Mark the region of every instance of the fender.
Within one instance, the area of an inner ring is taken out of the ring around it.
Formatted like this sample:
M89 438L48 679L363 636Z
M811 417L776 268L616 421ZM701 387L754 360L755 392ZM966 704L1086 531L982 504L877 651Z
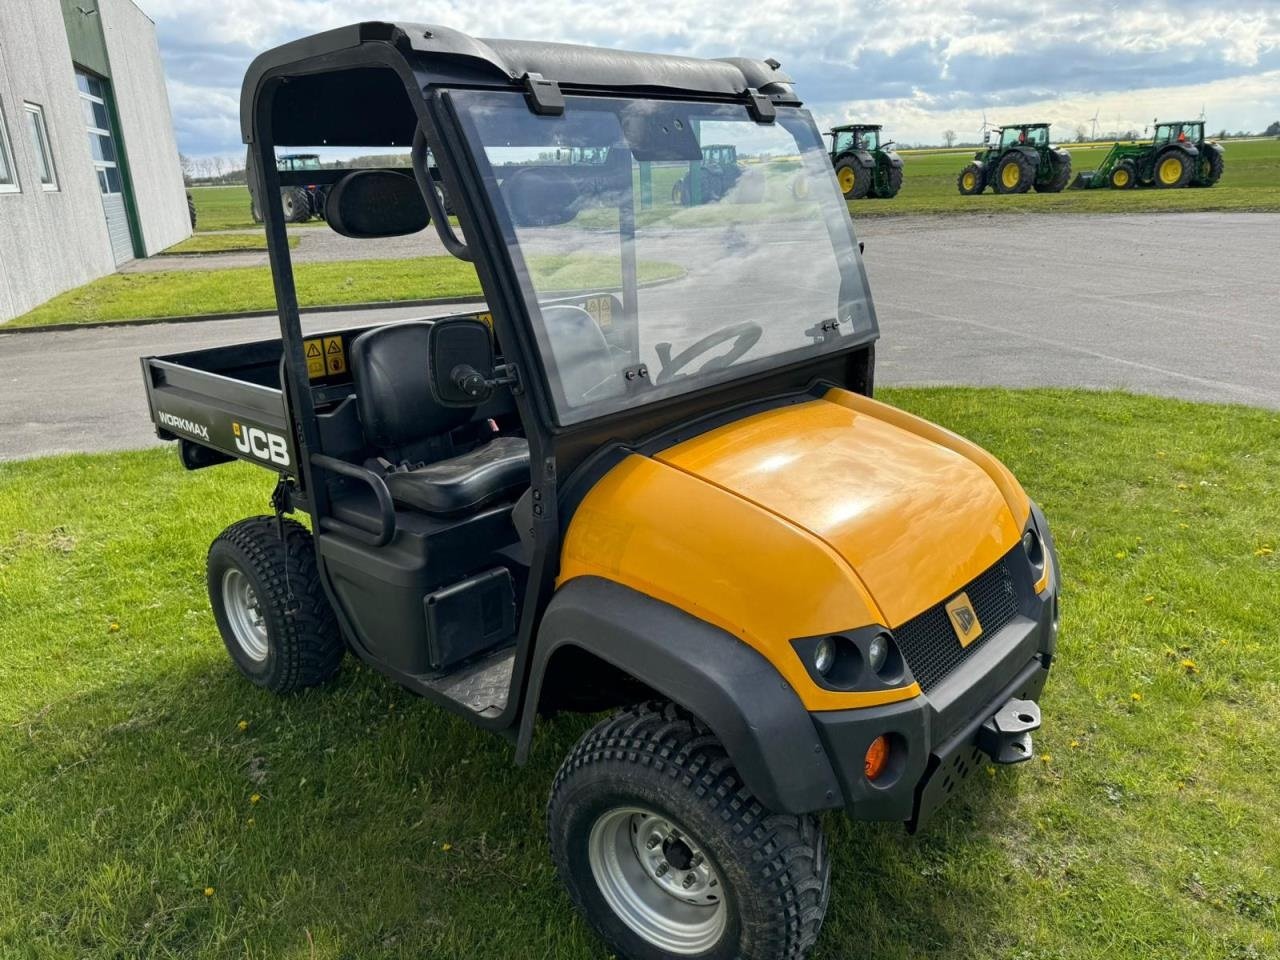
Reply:
M546 666L556 652L566 646L577 646L644 683L705 722L722 743L747 787L771 811L798 814L839 807L843 804L841 789L810 715L787 682L762 655L727 632L663 602L601 577L581 576L560 587L551 600L539 626L517 741L517 762L527 758Z
M869 152L860 150L849 150L837 157L835 164L847 159L855 161L864 168L871 168L874 164L873 158Z

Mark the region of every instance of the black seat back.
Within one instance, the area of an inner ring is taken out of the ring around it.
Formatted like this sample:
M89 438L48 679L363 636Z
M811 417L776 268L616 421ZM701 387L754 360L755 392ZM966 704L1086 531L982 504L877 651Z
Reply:
M351 343L351 370L357 395L357 404L365 435L373 445L388 453L393 460L429 460L448 455L452 448L446 443L449 432L470 421L473 409L445 407L434 398L430 383L428 340L431 323L412 321L377 328L362 334Z

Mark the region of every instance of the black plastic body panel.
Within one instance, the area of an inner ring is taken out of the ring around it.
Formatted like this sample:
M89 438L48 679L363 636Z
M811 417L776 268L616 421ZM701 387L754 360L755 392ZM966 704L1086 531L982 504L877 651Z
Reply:
M794 691L765 657L732 635L667 604L616 583L596 577L578 577L558 589L543 617L531 670L525 724L532 724L544 671L557 650L567 645L577 646L620 669L699 717L720 739L749 789L767 807L775 811L808 812L841 806L841 791L814 722Z

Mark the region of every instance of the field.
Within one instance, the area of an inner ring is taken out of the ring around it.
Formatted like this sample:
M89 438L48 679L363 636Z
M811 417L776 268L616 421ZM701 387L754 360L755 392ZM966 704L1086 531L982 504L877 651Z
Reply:
M920 214L1024 212L1103 213L1219 210L1240 211L1280 211L1280 140L1226 142L1226 168L1222 181L1208 189L1191 188L1172 190L1145 188L1122 191L1108 189L1068 190L1058 194L995 195L990 189L976 197L960 196L955 180L975 151L922 151L903 154L905 183L899 195L891 200L863 200L849 203L855 220L863 217ZM1081 147L1065 145L1071 152L1074 173L1096 169L1111 145Z
M8 323L8 327L37 327L58 324L99 324L138 318L179 317L275 310L276 302L270 269L266 267L235 267L221 270L181 270L110 275L60 295ZM446 255L410 259L343 261L298 264L293 268L300 305L306 307L479 296L483 295L473 265ZM531 271L559 290L602 289L618 282L615 263L581 254L573 258L558 257L531 258ZM683 269L674 264L643 260L637 265L640 282L656 282L679 276Z
M850 208L855 218L892 215L1015 212L1146 212L1216 210L1249 211L1280 211L1280 140L1226 141L1226 170L1222 182L1210 189L1112 191L1108 189L1070 191L1055 195L1028 194L1017 196L994 195L990 190L978 197L960 196L955 181L962 167L972 158L974 150L937 150L904 152L905 182L902 192L893 200L869 200L852 202ZM255 227L248 215L249 195L245 187L193 188L200 231ZM1075 173L1094 169L1100 164L1110 145L1069 145ZM669 196L675 177L670 168L656 170L653 190L659 203ZM315 220L302 229L319 224Z
M580 960L604 955L557 885L547 859L542 810L556 765L591 719L564 717L542 724L530 766L512 767L510 746L428 706L349 660L333 686L280 701L234 676L207 609L202 569L208 541L229 522L266 509L269 478L242 463L185 474L169 449L0 464L0 956L36 960L296 958L300 960L529 957ZM885 391L885 398L970 435L1004 459L1048 512L1062 554L1064 627L1033 762L979 777L916 839L896 827L825 818L834 857L831 910L815 957L1038 960L1194 957L1198 960L1253 960L1280 955L1280 649L1275 640L1280 614L1280 420L1275 413L1110 394L955 389Z

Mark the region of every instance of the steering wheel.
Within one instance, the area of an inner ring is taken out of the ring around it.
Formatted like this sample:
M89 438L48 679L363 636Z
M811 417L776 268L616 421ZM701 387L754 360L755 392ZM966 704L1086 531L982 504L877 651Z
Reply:
M671 381L678 372L698 357L725 343L732 342L732 348L724 355L713 358L700 368L700 372L722 369L733 364L751 349L759 340L763 333L763 327L756 322L746 321L726 326L703 337L675 356L671 356L669 343L658 344L656 348L662 367L654 383L663 384Z

